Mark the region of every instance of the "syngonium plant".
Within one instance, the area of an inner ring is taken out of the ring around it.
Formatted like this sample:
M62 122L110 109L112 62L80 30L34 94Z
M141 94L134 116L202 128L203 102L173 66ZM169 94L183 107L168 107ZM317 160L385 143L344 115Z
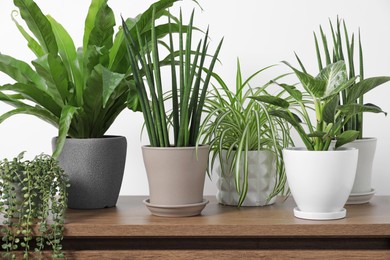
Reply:
M52 155L57 158L61 151L67 136L74 138L98 138L103 136L119 114L127 107L135 111L139 111L140 107L125 44L124 34L122 28L114 35L115 17L106 0L92 0L85 22L84 34L82 47L77 49L71 37L62 25L49 15L44 15L36 3L32 0L14 0L14 4L19 8L20 15L27 25L30 33L13 18L18 29L27 41L29 49L35 54L36 59L32 61L32 66L25 62L0 53L0 71L11 77L17 82L0 86L0 100L14 107L14 109L0 116L0 122L16 114L28 114L33 115L55 126L59 130L56 149ZM125 22L130 34L136 39L141 36L145 42L149 42L152 23L152 12L155 19L170 15L166 10L179 0L161 0L151 5L146 11L135 18L129 18ZM156 38L163 38L168 32L168 26L171 32L178 32L178 25L161 24L154 28Z
M270 103L280 108L270 112L271 115L284 119L296 130L308 150L317 151L328 151L332 140L336 140L335 149L356 139L359 135L359 131L353 130L348 130L341 132L341 130L354 115L364 112L384 113L380 108L372 104L363 104L348 102L345 104L340 104L340 93L345 90L347 94L346 100L354 100L365 94L369 90L371 85L359 84L355 84L356 76L348 79L346 66L343 60L330 64L321 70L319 74L315 77L309 74L305 71L301 71L295 68L286 62L283 62L290 67L296 75L305 91L303 92L294 86L286 84L279 84L293 101L289 102L282 98L265 95L252 97L260 102ZM315 120L312 120L310 113L311 109L315 111Z
M352 87L344 90L340 92L340 103L345 105L348 104L364 104L364 95L359 93L359 89L363 89L367 92L389 81L390 77L378 77L364 78L364 65L363 52L360 29L358 35L358 40L356 41L353 32L350 36L344 19L343 21L337 17L336 23L334 25L330 19L329 21L329 25L331 32L331 42L334 48L330 48L326 35L323 30L322 26L320 26L320 42L318 39L316 33L314 33L314 37L317 61L319 70L323 70L323 63L325 66L338 61L345 61L347 68L349 79L355 78L356 79ZM359 131L358 139L363 139L363 112L359 112L351 117L341 130L342 131L352 130ZM358 47L358 66L355 66L355 50L356 44ZM302 70L305 70L301 62L300 62ZM322 43L322 52L320 49L320 43Z

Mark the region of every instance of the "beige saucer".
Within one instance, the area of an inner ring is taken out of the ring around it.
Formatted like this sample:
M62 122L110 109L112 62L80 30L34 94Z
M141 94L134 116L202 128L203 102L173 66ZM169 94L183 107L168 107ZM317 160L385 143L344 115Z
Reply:
M200 203L181 205L159 205L151 204L149 200L150 199L146 199L142 202L145 204L152 214L157 216L164 217L186 217L199 215L204 208L209 202L208 200L202 199L204 200Z

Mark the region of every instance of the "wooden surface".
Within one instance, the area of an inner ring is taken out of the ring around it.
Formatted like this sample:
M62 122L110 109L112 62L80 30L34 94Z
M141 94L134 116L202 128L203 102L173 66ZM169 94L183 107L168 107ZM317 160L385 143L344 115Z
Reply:
M105 237L110 236L133 237L141 236L156 237L195 237L199 236L206 237L222 236L227 237L250 237L254 236L271 237L300 237L337 236L341 237L382 236L390 237L390 196L375 196L370 203L359 205L347 205L347 218L339 220L325 221L314 221L298 219L293 216L294 201L290 198L285 202L279 201L272 206L249 208L245 207L239 208L219 205L213 197L207 197L210 202L200 216L184 218L166 218L153 216L142 203L143 197L120 197L117 206L113 208L97 210L67 210L65 237Z
M120 197L116 208L96 210L68 210L66 218L63 246L68 259L260 259L390 259L390 196L375 196L370 203L361 205L347 205L347 218L333 221L311 221L294 218L292 209L295 205L291 198L284 202L280 200L272 206L251 208L239 208L219 205L213 197L207 197L210 202L200 216L184 218L165 218L153 216L142 203L143 197Z

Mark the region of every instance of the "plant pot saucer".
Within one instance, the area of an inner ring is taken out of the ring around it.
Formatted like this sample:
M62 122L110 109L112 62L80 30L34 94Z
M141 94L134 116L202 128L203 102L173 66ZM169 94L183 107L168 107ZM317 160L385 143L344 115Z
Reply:
M351 193L346 204L361 204L368 203L372 197L373 197L375 193L375 189L371 189L371 191L370 192L360 193Z
M186 217L199 215L204 208L209 202L209 201L205 199L200 203L191 204L177 205L158 205L150 203L150 199L144 199L143 202L153 215L163 217Z
M341 211L331 212L305 212L298 209L300 208L296 207L294 209L294 216L298 218L312 220L330 220L341 219L346 217L346 209L343 208Z

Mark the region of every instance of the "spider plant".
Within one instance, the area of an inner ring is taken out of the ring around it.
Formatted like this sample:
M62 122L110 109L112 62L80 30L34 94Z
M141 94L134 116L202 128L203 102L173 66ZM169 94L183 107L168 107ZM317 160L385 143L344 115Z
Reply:
M28 63L0 53L0 71L14 79L17 83L0 86L0 100L16 108L0 116L0 122L16 114L27 114L36 116L58 128L58 140L53 156L57 158L61 151L67 135L73 138L98 138L103 136L121 111L127 107L135 111L140 111L139 101L129 61L126 55L126 46L122 28L114 35L115 18L112 10L108 5L106 0L92 0L85 22L84 36L82 47L76 50L74 42L64 27L49 15L44 15L41 10L33 0L14 0L14 4L18 7L22 18L28 26L30 33L13 18L18 29L27 41L31 51L36 55L36 59L32 61L33 69ZM169 15L166 10L178 0L161 0L151 5L146 11L135 18L130 18L125 21L126 28L136 41L139 36L145 44L150 42L150 29L153 15L153 21L158 18ZM162 24L153 29L154 35L154 40L164 37L168 32L168 24ZM169 26L169 33L178 32L177 24Z
M319 74L315 77L309 74L305 71L301 71L295 68L285 61L284 63L291 68L299 80L306 93L302 92L294 86L286 84L277 84L288 93L288 97L293 99L293 102L288 102L284 99L279 97L270 97L266 95L252 97L258 101L272 104L280 108L270 112L271 115L284 119L297 131L308 150L321 151L328 151L332 139L336 140L335 149L358 138L359 132L355 130L347 130L341 133L341 130L355 114L366 112L372 112L377 113L384 112L378 107L369 103L364 105L350 102L342 105L339 105L340 93L345 90L347 94L347 100L358 98L366 93L370 89L365 84L355 84L356 76L348 80L346 66L344 61L338 61L327 66L321 70ZM315 111L315 121L311 119L310 114L311 109ZM302 118L302 121L299 116L293 112L297 112ZM355 91L349 91L353 86ZM309 94L307 99L305 93Z
M345 61L347 67L349 79L356 78L355 82L351 88L345 89L340 93L340 104L364 104L364 96L359 93L356 89L366 89L368 91L390 80L390 77L374 77L365 79L364 76L363 48L362 47L360 29L358 35L358 40L355 42L355 36L353 33L349 35L345 20L342 20L337 17L336 24L334 25L330 19L329 24L331 32L331 41L333 44L333 48L330 52L326 35L320 25L320 37L321 41L319 41L315 32L314 33L314 37L317 60L319 70L323 70L323 63L327 65L340 61ZM359 139L363 138L363 113L361 112L351 117L341 130L341 131L354 130L359 132L358 140ZM358 54L359 62L357 67L355 63L355 54L356 44L358 47ZM322 55L320 48L322 42Z
M171 80L172 122L167 112L163 91L160 58L156 26L155 21L157 11L153 9L152 20L152 26L150 32L151 44L149 45L145 38L141 36L141 28L135 26L137 33L135 39L124 21L123 24L129 57L136 87L140 98L140 102L151 147L171 147L195 146L201 122L201 116L212 72L223 41L221 40L213 56L204 79L202 77L208 50L208 29L204 37L198 42L196 50L192 51L192 38L194 29L193 24L194 12L192 12L188 27L184 30L183 20L181 10L179 20L179 50L175 51L173 36L173 25L169 17L168 26L169 44L164 44L168 49L170 57ZM169 139L169 128L172 124L174 140L173 145ZM145 86L144 79L146 79L147 87ZM179 70L175 70L178 64Z
M248 189L248 153L251 151L270 150L275 156L276 160L277 173L275 185L271 194L269 194L268 201L285 189L286 178L282 158L282 149L292 144L289 134L289 130L283 122L277 118L269 116L269 111L273 105L259 103L248 97L268 94L267 87L271 84L269 83L257 88L252 88L249 83L258 75L271 67L262 68L251 75L246 79L243 79L239 60L237 60L237 67L235 91L230 90L227 83L217 74L213 72L213 78L218 82L218 87L214 86L210 94L206 100L205 111L207 115L201 129L203 136L198 138L198 143L210 143L210 151L211 159L210 168L208 172L212 171L216 159L223 161L231 161L230 170L235 175L235 184L239 197L238 206L241 206L245 199Z

